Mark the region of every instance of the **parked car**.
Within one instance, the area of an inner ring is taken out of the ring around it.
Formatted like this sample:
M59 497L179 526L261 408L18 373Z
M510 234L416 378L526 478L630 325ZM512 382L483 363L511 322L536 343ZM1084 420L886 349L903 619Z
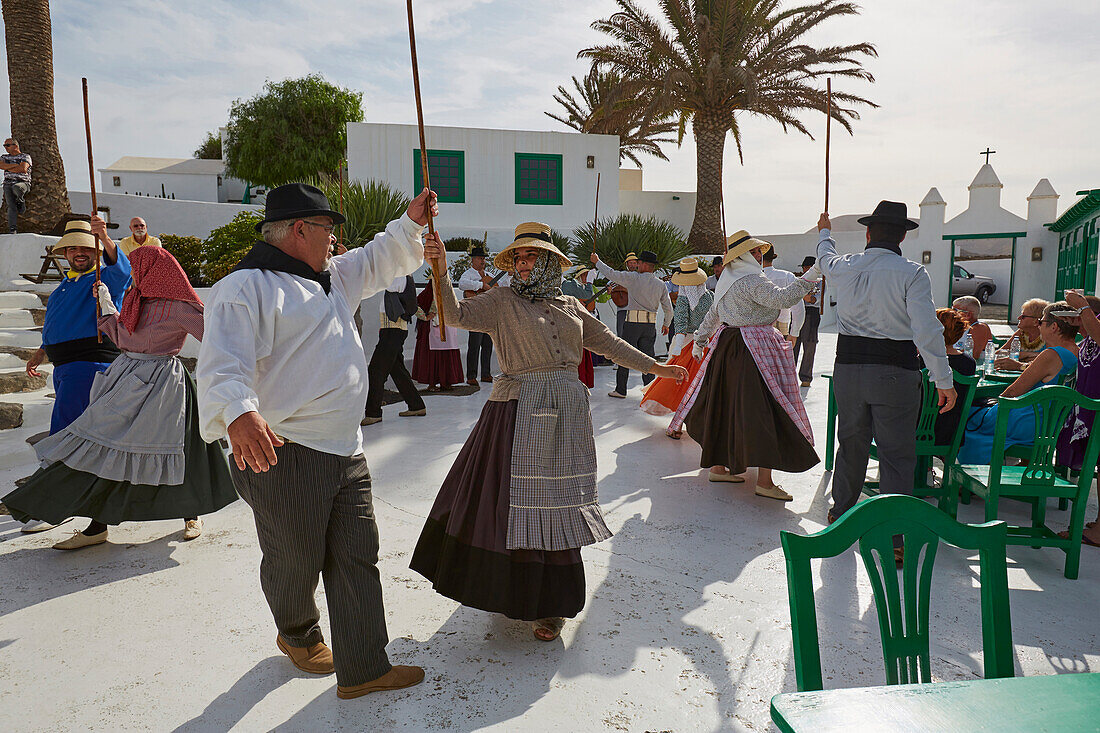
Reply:
M952 293L953 297L971 295L977 298L981 303L985 304L996 290L996 282L990 277L972 274L962 267L956 264L953 268L953 276Z

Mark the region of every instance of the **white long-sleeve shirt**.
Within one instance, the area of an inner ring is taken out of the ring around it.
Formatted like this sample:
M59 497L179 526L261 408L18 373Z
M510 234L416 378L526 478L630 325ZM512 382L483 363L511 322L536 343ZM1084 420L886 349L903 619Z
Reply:
M257 411L277 435L322 452L349 457L363 451L359 425L365 406L367 386L367 361L354 319L354 311L363 299L386 288L396 277L413 272L423 263L423 247L420 237L423 228L406 215L390 224L367 245L330 259L331 288L327 296L319 282L278 271L251 269L233 272L214 286L205 307L205 331L196 369L201 434L209 443L226 436L228 426L245 412Z
M937 317L928 273L923 266L886 249L874 248L853 254L839 255L828 228L820 231L820 239L817 250L817 263L829 283L837 302L835 308L838 333L845 335L913 342L923 359L932 380L939 389L953 388L952 371L947 360L942 325Z
M779 320L789 325L789 335L797 337L805 320L805 311L804 302L800 301L790 308L781 309ZM773 282L781 287L785 287L795 282L799 277L792 272L769 266L763 268L764 274Z
M488 292L481 290L484 286L481 273L472 267L470 267L461 276L457 284L459 289L463 291L477 291ZM510 275L505 275L493 286L506 287L510 284L511 280Z

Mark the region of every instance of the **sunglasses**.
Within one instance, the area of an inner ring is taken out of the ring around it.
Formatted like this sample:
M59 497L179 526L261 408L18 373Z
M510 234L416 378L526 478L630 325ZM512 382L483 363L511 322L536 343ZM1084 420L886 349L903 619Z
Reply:
M13 147L16 145L13 143L5 143L3 146L7 148L8 147Z

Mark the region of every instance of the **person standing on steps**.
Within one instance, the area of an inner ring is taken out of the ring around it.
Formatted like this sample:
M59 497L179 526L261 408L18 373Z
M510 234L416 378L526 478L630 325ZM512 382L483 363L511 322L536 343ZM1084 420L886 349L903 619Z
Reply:
M596 270L610 281L627 288L629 300L622 336L625 341L650 357L655 355L657 313L659 307L663 312L664 322L660 332L667 335L673 319L672 303L665 283L654 275L658 259L654 252L643 249L638 258L636 272L614 270L604 263L594 251L591 255L591 260ZM616 388L608 396L621 399L626 397L630 369L620 365L616 374ZM642 385L648 385L654 378L654 374L642 373Z
M30 156L20 150L18 142L11 137L3 142L4 151L0 158L0 168L3 172L3 196L7 209L8 234L17 234L17 218L26 211L25 197L31 187L31 176L32 160Z

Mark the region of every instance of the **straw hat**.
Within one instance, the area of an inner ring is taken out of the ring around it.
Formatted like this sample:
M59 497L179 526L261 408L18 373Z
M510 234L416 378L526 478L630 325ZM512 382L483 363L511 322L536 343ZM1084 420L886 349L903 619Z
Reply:
M684 257L679 264L679 270L672 275L671 282L676 285L683 285L687 286L704 284L707 280L707 276L705 272L699 268L698 261L695 257Z
M82 220L74 220L66 223L65 232L58 242L51 247L51 252L63 253L61 251L69 247L82 247L96 249L96 238L91 232L90 222Z
M754 238L746 230L740 230L727 238L727 251L723 259L723 265L728 264L742 255L758 247L771 248L771 245L766 241Z
M635 252L629 252L625 257L623 261L624 267L627 262L632 261L638 261L639 259Z
M515 271L512 252L516 249L522 247L530 247L545 250L557 256L561 262L563 268L571 267L572 263L552 242L551 229L548 225L537 222L526 222L515 227L515 240L495 256L493 263L498 270L507 271Z

